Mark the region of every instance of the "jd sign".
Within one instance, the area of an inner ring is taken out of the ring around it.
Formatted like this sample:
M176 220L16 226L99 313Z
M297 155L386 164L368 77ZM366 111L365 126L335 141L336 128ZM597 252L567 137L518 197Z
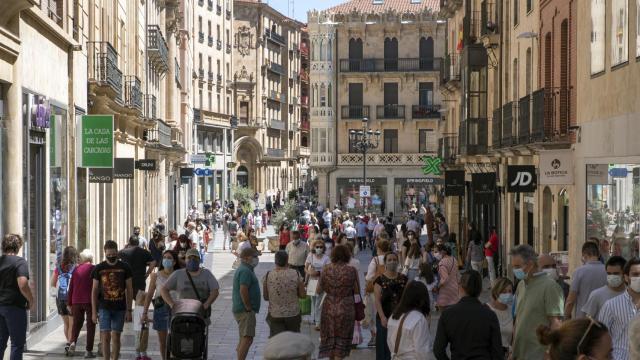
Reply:
M422 171L424 175L441 175L441 168L440 168L442 161L442 159L438 157L428 156L423 156L422 159L424 163L424 166L422 167Z

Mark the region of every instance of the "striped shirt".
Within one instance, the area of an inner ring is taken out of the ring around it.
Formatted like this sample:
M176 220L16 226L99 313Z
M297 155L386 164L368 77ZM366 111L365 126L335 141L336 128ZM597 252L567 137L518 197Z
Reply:
M598 320L608 327L613 343L613 349L612 354L614 360L630 360L629 353L628 330L629 324L633 318L638 315L638 310L627 290L624 293L605 302L598 316Z

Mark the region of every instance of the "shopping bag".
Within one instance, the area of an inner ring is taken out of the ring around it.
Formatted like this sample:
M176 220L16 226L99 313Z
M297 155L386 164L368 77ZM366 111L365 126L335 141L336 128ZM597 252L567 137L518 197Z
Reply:
M306 294L309 296L316 296L316 292L318 284L318 279L310 279L308 282L306 290Z
M311 313L311 298L308 296L304 297L306 298L299 299L300 312L301 316L308 315L312 314Z

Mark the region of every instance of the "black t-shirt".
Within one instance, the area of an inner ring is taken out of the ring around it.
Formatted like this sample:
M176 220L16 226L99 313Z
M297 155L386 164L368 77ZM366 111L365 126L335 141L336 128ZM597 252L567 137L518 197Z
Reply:
M92 278L99 281L99 308L103 308L109 310L127 310L126 297L126 280L132 277L132 271L129 265L119 260L115 265L111 265L104 261L95 267L92 273Z
M120 251L119 256L121 260L130 266L132 274L132 280L135 298L137 290L145 290L146 286L146 281L145 276L147 271L147 267L150 262L154 261L154 259L150 252L137 246L133 246Z
M19 289L17 281L17 277L23 277L29 278L29 268L25 259L21 257L13 255L4 255L0 257L0 305L16 306L22 308L27 308L28 306L26 298L22 294Z

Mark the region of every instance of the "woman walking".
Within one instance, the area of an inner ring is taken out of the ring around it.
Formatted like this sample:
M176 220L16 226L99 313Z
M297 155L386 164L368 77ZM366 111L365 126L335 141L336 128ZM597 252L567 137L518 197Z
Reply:
M407 276L409 281L413 281L419 272L419 268L421 261L422 256L419 244L415 242L411 244L404 263L402 272Z
M351 349L354 327L355 316L354 307L354 294L359 294L359 288L357 271L352 267L348 265L350 258L350 253L347 247L343 245L337 245L334 249L331 256L331 263L324 268L321 274L317 293L326 292L322 307L319 358L342 359L348 356Z
M91 300L92 282L91 275L94 269L93 260L93 255L90 249L84 249L79 256L79 264L76 268L69 284L68 299L67 305L70 309L73 318L72 325L72 334L70 340L70 347L68 355L73 357L75 350L76 344L86 316L86 323L87 337L85 351L85 358L94 358L93 348L95 335L96 324L91 320L92 314Z
M482 267L484 259L484 249L479 232L475 229L475 225L472 223L471 225L469 245L467 251L466 261L470 263L472 269L482 274Z
M384 256L385 272L377 278L374 283L374 290L376 301L376 308L377 312L376 319L376 360L391 360L391 355L390 350L387 344L387 331L388 319L392 314L393 310L399 302L408 280L406 276L398 272L399 259L397 253L388 253Z
M64 332L67 342L65 346L65 353L69 354L72 335L72 317L68 305L68 291L70 282L76 267L77 257L77 252L75 248L71 246L68 246L63 250L61 262L55 269L52 277L51 278L51 286L56 297L56 301L57 311L63 320L63 324Z
M317 286L323 268L330 263L330 258L325 253L325 243L321 240L315 240L312 244L312 252L308 256L305 263L306 268L305 270L309 277L307 286ZM320 330L321 309L320 305L323 294L318 294L311 296L312 308L312 318L314 322L316 331Z
M413 281L408 283L398 304L388 322L388 329L387 344L391 350L394 359L403 360L426 360L429 358L432 348L431 334L427 318L430 312L430 304L427 287L422 283L417 281Z
M459 299L459 275L457 263L451 255L451 251L449 247L441 244L436 246L436 252L435 256L438 261L438 276L439 284L434 289L434 291L437 295L437 306L442 310L457 303Z
M280 226L278 233L279 237L279 249L281 250L285 250L287 245L290 241L290 232L288 228L288 224L284 223Z
M510 346L513 333L513 314L512 310L513 302L513 284L508 278L500 278L496 280L491 292L491 301L486 304L497 316L500 328L503 350L506 358L510 351Z
M300 332L301 319L300 308L298 299L306 296L303 280L295 269L292 269L287 266L288 260L288 255L286 251L279 250L275 255L275 269L271 271L267 272L263 280L263 296L264 300L269 302L267 320L270 330L270 338L282 332Z
M154 305L153 316L153 329L157 331L160 345L161 359L165 360L167 340L167 336L168 332L171 314L171 310L162 298L160 291L173 271L178 268L179 264L177 257L172 251L164 251L159 271L151 274L150 277L149 291L146 293L142 321L148 321L148 310L151 303ZM170 295L174 301L176 297L175 291L170 291Z

